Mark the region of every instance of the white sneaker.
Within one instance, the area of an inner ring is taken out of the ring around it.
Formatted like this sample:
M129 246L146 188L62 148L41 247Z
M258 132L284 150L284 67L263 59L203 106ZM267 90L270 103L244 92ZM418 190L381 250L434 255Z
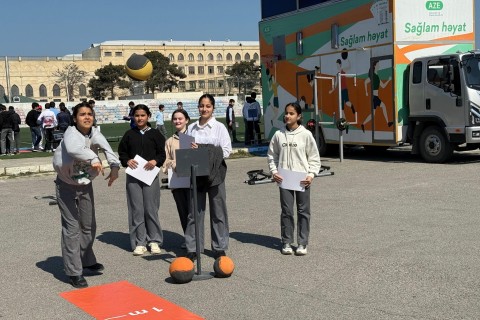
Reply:
M151 254L160 254L161 252L161 250L158 244L159 243L153 242L151 243L150 244L150 250Z
M299 245L296 250L295 254L298 256L302 256L307 254L307 247L303 245Z
M281 253L285 255L289 255L293 254L293 250L290 244L286 243L284 244L283 245L283 246L281 250Z
M140 256L146 253L147 252L147 248L144 246L136 246L135 250L133 251L133 255L138 256Z

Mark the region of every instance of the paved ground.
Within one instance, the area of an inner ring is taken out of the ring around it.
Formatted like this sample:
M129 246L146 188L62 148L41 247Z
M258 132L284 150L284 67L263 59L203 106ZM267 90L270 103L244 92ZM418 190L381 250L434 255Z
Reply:
M344 163L332 158L323 159L336 175L315 179L312 195L313 213L309 251L306 257L282 256L279 252L279 212L278 189L272 184L250 186L243 183L249 170L266 168L266 159L261 157L228 160L227 190L231 233L229 256L236 262L235 273L229 278L194 282L182 285L172 284L168 272L169 264L176 255L181 255L181 230L171 193L162 189L160 216L165 238L163 255L135 257L130 252L128 237L124 171L118 183L109 188L101 178L95 181L98 229L95 249L98 259L107 266L104 275L87 277L90 286L126 280L208 319L480 319L480 261L479 170L480 152L474 152L455 156L452 163L440 165L425 164L401 149L387 152L386 157L371 157L359 150L346 151ZM88 319L92 318L60 297L59 293L72 290L63 274L60 252L60 222L58 208L48 204L49 199L36 199L53 194L53 174L0 179L2 193L0 234L2 258L0 262L0 319ZM204 271L212 271L213 260L207 252L202 261Z

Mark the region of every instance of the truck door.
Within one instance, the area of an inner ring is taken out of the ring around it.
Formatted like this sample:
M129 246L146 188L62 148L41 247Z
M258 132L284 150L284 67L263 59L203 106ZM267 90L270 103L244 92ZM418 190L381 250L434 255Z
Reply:
M393 71L393 56L384 56L382 57L375 57L370 60L370 67L368 77L365 82L365 92L370 98L370 114L361 123L361 127L364 132L368 134L368 127L371 127L372 142L378 144L390 144L395 143L396 116L394 110L394 96Z
M453 69L448 58L438 58L427 61L426 82L424 88L424 105L426 113L431 114L435 116L440 117L447 127L447 131L451 133L459 133L454 130L456 129L464 130L465 124L465 114L464 106L456 106L456 100L457 96L450 91L445 91L444 88L450 84L453 78Z

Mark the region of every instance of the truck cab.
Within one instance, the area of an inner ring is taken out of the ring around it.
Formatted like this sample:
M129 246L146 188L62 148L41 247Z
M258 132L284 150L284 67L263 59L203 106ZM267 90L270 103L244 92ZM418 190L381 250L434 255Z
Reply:
M480 147L480 52L472 51L465 53L459 53L447 55L425 57L414 59L410 65L408 94L409 120L408 137L413 143L412 153L420 154L425 161L434 163L445 162L450 158L454 151L474 150Z

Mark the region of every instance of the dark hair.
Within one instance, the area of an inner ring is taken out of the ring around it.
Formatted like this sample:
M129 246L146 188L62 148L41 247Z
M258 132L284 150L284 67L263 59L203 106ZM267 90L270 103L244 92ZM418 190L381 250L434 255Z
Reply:
M59 107L62 112L65 112L67 109L64 103L62 103L64 102L60 103Z
M254 99L255 99L257 94L255 93L257 92L251 92L250 96Z
M55 104L56 105L54 101L52 101L49 103L50 107L51 108L55 108Z
M45 105L46 110L47 109L50 109L50 103L47 102Z
M342 63L340 59L338 59L337 58L336 63L342 65Z
M128 104L129 106L134 105L135 105L134 101L130 101Z
M13 106L9 106L8 109L10 111L14 110L14 107Z
M33 102L32 105L32 109L36 109L39 105L37 102Z
M174 115L177 113L182 113L186 119L186 120L190 121L190 116L189 118L188 112L183 109L179 109L175 110L172 114L171 119L173 122Z
M285 112L288 106L289 108L290 106L294 108L296 113L301 116L302 114L302 110L300 105L296 102L290 102L292 103L288 103L285 107ZM299 124L299 126L302 122L302 117L301 117L297 120L297 124Z
M211 104L212 104L213 108L215 108L215 101L214 97L210 94L206 93L208 94L204 94L199 98L198 105L200 105L201 100L205 98L209 99Z
M95 101L93 100L89 100L88 103L91 104L95 104Z
M0 110L5 111L7 109L5 105L1 104L0 105Z
M140 104L136 105L133 109L133 114L138 110L144 110L147 114L148 117L152 116L151 115L150 109L146 105L142 104Z
M158 108L159 106L159 109L163 109L166 107L162 104L159 104Z
M75 119L77 115L80 108L85 107L89 108L93 113L93 108L88 102L84 101L82 101L73 108L73 113L72 115Z
M180 100L178 103L177 101L177 106L180 105L184 106L183 105L183 104Z
M230 99L229 102L235 102L235 100L234 99Z

